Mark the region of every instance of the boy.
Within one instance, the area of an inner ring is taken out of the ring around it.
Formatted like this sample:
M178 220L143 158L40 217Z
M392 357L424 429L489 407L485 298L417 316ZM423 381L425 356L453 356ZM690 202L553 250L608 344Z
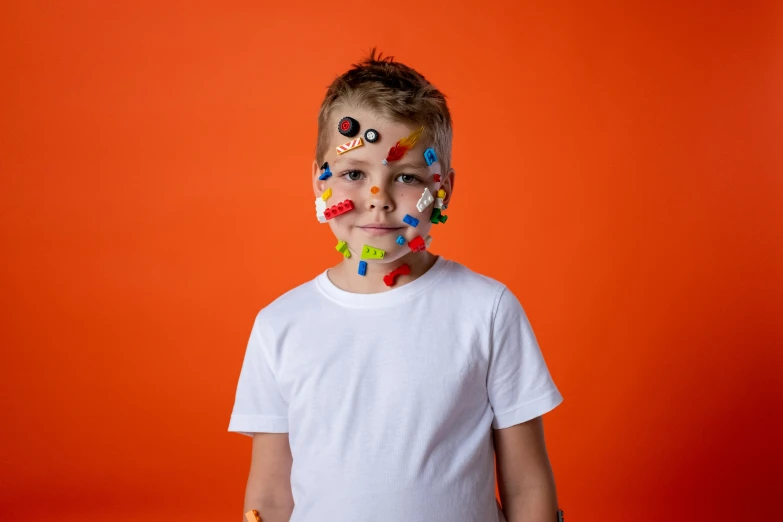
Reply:
M256 510L264 522L553 522L558 519L554 480L545 447L541 417L563 400L551 377L526 316L517 298L501 283L429 252L431 227L444 225L456 178L451 165L451 118L443 95L414 70L390 58L376 58L374 49L369 57L338 78L329 87L318 117L318 142L312 173L318 221L328 223L337 240L340 263L275 300L256 315L241 370L229 430L253 437L251 466L245 497L245 513ZM495 501L495 455L502 507Z

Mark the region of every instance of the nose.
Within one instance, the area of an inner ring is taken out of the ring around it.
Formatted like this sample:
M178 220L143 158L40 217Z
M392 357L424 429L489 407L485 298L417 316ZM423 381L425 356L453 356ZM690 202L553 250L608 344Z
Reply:
M366 208L369 210L382 210L386 212L394 211L394 203L387 190L382 187L375 186L369 190Z

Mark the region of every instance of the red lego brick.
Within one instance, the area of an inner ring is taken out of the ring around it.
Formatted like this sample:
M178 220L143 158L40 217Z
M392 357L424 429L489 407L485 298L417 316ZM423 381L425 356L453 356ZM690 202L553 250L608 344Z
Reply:
M434 182L440 182L441 180L441 176L440 174L436 174L433 176Z
M399 275L407 275L411 273L411 270L408 264L404 264L382 278L387 286L393 286L395 277Z
M410 241L408 245L412 251L416 252L425 250L426 248L425 241L421 236L417 236L417 237Z
M335 217L354 209L354 206L352 201L348 199L344 200L344 201L325 210L324 211L324 215L327 220Z

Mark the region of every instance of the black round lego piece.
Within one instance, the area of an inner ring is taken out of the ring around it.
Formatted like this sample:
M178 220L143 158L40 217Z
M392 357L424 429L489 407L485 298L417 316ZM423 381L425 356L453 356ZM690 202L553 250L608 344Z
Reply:
M364 134L364 138L365 138L367 142L373 143L379 140L379 134L377 130L373 129L368 129Z
M338 129L341 134L347 137L352 137L358 134L359 130L359 122L351 117L344 117L339 121L338 125Z
M326 162L319 168L322 170L328 169L329 167L328 162Z

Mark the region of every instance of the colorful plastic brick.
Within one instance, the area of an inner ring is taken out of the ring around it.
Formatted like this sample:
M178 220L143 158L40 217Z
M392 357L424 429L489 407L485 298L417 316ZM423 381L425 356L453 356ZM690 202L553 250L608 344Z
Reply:
M384 283L388 286L392 286L395 282L396 276L403 275L407 275L411 273L411 270L408 264L403 264L390 273L383 277Z
M248 522L262 522L262 520L257 510L251 510L246 513L245 516Z
M351 200L347 199L346 200L325 210L324 213L325 218L328 220L345 213L354 209L354 206Z
M405 223L413 227L417 226L419 222L419 220L407 214L406 214L403 220Z
M351 256L350 249L349 251L348 246L346 242L341 240L342 241L339 241L336 247L335 247L337 251L344 255L345 258L350 258Z
M434 208L431 217L430 222L434 224L445 223L448 218L448 216L441 215L441 209L437 208Z
M433 203L434 199L433 195L426 186L422 195L417 203L416 207L419 212L423 212L429 205Z
M435 151L433 148L429 148L424 151L424 157L427 164L429 166L438 161L437 158Z
M332 174L330 170L328 162L327 162L322 165L322 170L324 170L324 172L319 176L319 180L325 180L332 176Z
M372 247L368 245L364 245L362 250L361 259L383 259L385 254L384 250Z
M322 194L321 199L322 197L323 201L327 201L331 196L332 194L332 190L333 189L329 188Z
M349 151L359 147L363 145L363 138L359 137L355 139L340 146L336 147L336 149L338 154L343 154Z
M367 263L364 261L360 261L359 264L358 270L358 274L365 277L366 273Z
M427 236L424 241L425 241L425 247L428 248L429 248L433 238L432 237L431 235L427 235Z
M437 198L434 206L435 208L440 209L444 208L443 201L443 199L441 198Z
M420 237L422 236L418 236L410 241L408 245L412 252L417 252L422 251L426 249L425 240Z
M440 174L436 174L432 176L434 177L433 178L434 182L440 182L441 180L441 176Z
M404 237L400 235L400 236L397 237L396 241L399 245L403 245L405 242L405 241Z
M440 198L444 198L446 197L446 193L445 190L441 189L439 189L437 193L437 197Z
M316 214L318 219L320 223L326 223L326 218L324 213L326 209L326 202L321 198L316 198L315 200Z

